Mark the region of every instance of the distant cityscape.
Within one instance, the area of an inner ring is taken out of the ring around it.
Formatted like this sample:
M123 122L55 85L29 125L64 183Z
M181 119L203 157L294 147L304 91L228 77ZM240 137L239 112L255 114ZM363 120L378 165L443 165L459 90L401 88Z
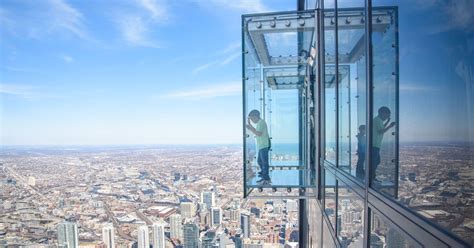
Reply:
M242 150L240 146L154 146L150 147L98 147L4 148L0 157L0 247L32 246L37 247L232 247L298 247L298 202L294 200L247 200L242 198Z
M242 147L235 145L210 146L162 146L140 147L4 148L0 157L0 246L71 247L298 247L298 202L292 199L254 200L242 199ZM450 230L469 242L474 242L469 235L474 228L474 190L472 186L474 171L469 147L461 145L405 144L400 146L400 159L398 201L413 209L424 217ZM363 226L363 200L347 188L339 188L338 207L338 218L330 220L341 226L339 230L340 242L348 245L362 242ZM374 218L373 237L382 248L384 243L384 235L396 235L378 218ZM336 196L333 188L326 188L326 212L334 218ZM387 164L380 167L381 172L393 170Z

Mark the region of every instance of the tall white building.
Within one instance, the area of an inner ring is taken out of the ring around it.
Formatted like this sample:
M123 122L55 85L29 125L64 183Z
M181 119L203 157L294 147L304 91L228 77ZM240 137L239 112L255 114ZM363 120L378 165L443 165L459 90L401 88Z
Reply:
M182 216L178 214L174 214L170 216L170 237L173 239L177 239L182 240Z
M58 225L57 229L58 239L58 247L69 248L76 248L79 246L78 237L78 231L77 226L75 223L67 222L63 222L59 224Z
M138 248L149 248L150 246L149 237L149 233L148 226L144 225L143 225L138 228Z
M215 194L214 192L205 191L201 192L201 203L205 204L207 209L211 210L210 209L215 206Z
M214 227L220 225L222 221L222 211L220 207L213 207L211 210L211 225Z
M194 217L195 213L195 207L194 203L190 202L184 202L180 204L181 214L183 218L190 218Z
M114 228L112 224L110 223L108 223L104 225L102 229L102 240L106 246L108 248L113 248L115 247L114 234Z
M152 228L152 240L153 248L165 248L165 239L164 228L164 224L160 223L153 223Z

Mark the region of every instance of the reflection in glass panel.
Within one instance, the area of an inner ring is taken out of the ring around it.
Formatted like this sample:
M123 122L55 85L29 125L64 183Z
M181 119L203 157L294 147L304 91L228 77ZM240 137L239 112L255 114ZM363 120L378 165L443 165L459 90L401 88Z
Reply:
M339 143L339 167L359 179L364 180L364 173L366 153L366 136L365 132L366 120L366 59L365 55L366 43L364 16L365 14L364 1L352 1L341 5L349 5L352 9L345 9L338 5L338 41L339 75L340 79L339 88L339 135L338 139Z
M338 222L338 231L337 235L342 247L363 247L363 243L364 225L363 221L364 215L364 203L362 199L343 183L339 182L338 185Z
M474 36L473 1L437 1L421 6L413 5L413 1L405 0L373 1L378 5L389 5L398 6L399 13L400 61L399 69L400 79L400 100L399 113L400 144L399 153L400 162L398 200L430 220L453 232L473 246L474 242L474 206L473 201L474 173ZM373 37L378 40L379 65L375 64L374 67L380 66L383 58L380 37ZM383 137L391 135L393 128ZM382 73L380 68L378 74Z
M336 215L336 180L333 174L325 169L325 183L324 194L325 198L324 202L325 208L325 214L329 217L331 224L332 227L335 231Z
M422 246L412 239L406 234L389 222L383 217L380 215L374 213L370 216L371 226L370 247L373 248L398 247L403 248L417 248Z
M325 44L324 42L325 62L325 74L324 78L325 84L325 121L325 159L335 165L336 165L336 89L337 85L336 78L336 70L334 66L335 56L335 37L334 20L335 12L326 10L324 11L325 27L324 36ZM332 28L328 27L332 26Z
M329 230L328 224L325 220L323 223L323 248L333 248L337 247L333 238Z
M398 122L398 72L396 64L398 60L397 20L396 15L396 9L389 9L387 10L378 10L373 12L374 17L384 24L378 26L374 24L372 37L373 49L373 103L372 132L372 145L371 150L372 168L371 179L373 187L396 198L398 181L396 178L398 174L398 164L397 159L398 143L396 122Z

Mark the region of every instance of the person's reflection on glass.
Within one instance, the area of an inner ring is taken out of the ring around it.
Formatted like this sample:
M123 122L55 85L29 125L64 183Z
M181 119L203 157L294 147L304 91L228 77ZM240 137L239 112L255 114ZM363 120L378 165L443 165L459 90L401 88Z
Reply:
M356 136L358 141L357 150L357 154L358 158L356 168L356 177L362 179L364 178L365 173L364 166L366 155L366 126L364 125L360 125L358 129L359 131L357 135Z
M246 128L248 129L255 135L258 154L257 162L260 167L259 177L262 179L257 180L257 183L270 184L271 182L269 175L269 159L268 155L270 147L270 143L267 126L266 122L260 117L260 112L257 110L253 110L249 113ZM253 126L251 122L255 123L255 127Z
M385 106L379 108L377 116L373 120L372 144L371 159L372 157L371 179L373 182L380 183L380 181L376 179L376 170L381 161L380 154L380 150L384 134L391 128L395 125L395 121L389 124L390 120L390 116L391 112L389 108Z

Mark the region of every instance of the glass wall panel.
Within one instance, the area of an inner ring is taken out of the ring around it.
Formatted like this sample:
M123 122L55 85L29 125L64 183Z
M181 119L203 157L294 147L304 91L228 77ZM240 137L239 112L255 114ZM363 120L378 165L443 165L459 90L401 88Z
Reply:
M373 58L373 96L372 137L372 145L371 149L372 163L372 169L371 178L373 187L392 196L396 196L398 183L397 179L398 173L398 135L397 131L398 115L398 69L397 65L398 57L397 14L396 9L373 10L373 31L372 36Z
M366 133L365 129L366 123L366 48L365 24L364 22L365 14L365 1L360 0L356 1L338 1L338 43L339 71L340 80L339 89L339 135L338 139L339 143L339 168L364 181L364 173L366 153Z
M253 110L258 110L263 115L263 86L261 82L261 73L262 69L257 57L253 48L249 46L249 42L244 42L244 61L245 67L243 68L244 78L244 88L243 86L244 94L244 125L247 125L249 121L248 114ZM246 186L251 184L252 180L254 180L258 171L257 156L257 150L255 140L255 135L246 127L244 136L245 138L245 143L244 145L245 149L244 153L245 161L244 163L246 175L246 180L245 182ZM250 39L245 34L245 40Z
M324 19L324 51L325 61L324 92L325 104L324 108L325 114L324 118L325 132L325 160L335 165L336 165L336 110L337 106L336 99L336 90L337 84L336 79L335 56L336 49L335 32L335 20L334 1L324 1L325 10L323 11Z
M370 216L371 226L370 247L373 248L397 247L410 248L414 248L423 247L404 232L399 228L394 225L380 215L374 213Z
M338 167L342 169L351 172L351 167L350 158L351 150L350 143L351 145L350 124L350 91L350 70L349 66L339 64L338 69L339 67L338 102L338 109L339 107L338 116L339 114L338 125L339 130L338 133Z
M299 144L300 125L299 118L299 93L298 89L274 90L268 89L265 101L266 103L266 114L269 132L272 142L270 156L270 162L271 166L275 166L292 165L296 166L300 165Z
M325 213L328 217L331 223L330 223L333 229L335 230L336 218L336 180L333 174L325 169L325 185L324 190L325 188L324 194L325 198L324 202L325 208Z
M340 181L338 181L338 189L337 193L338 205L337 203L338 208L337 225L338 223L337 231L337 235L340 243L342 247L363 247L363 243L364 225L363 221L364 219L364 202L362 198Z
M329 229L328 224L325 220L323 223L323 248L333 248L337 247L334 240L332 235Z
M307 202L308 215L309 237L309 247L316 248L321 247L322 221L322 212L321 212L316 199L309 199Z
M445 229L453 232L473 246L474 242L474 191L474 124L474 19L472 13L474 1L424 1L417 3L407 0L379 1L374 1L374 11L381 6L398 6L398 11L400 48L396 47L391 48L394 35L391 28L386 29L384 33L374 34L374 79L376 99L374 110L383 105L388 104L392 111L391 122L395 120L396 124L383 135L381 154L382 160L377 171L377 179L382 180L390 179L390 175L382 175L393 170L389 168L394 165L388 158L392 152L394 139L392 133L399 129L400 136L399 159L400 166L398 180L399 186L397 200ZM393 66L387 59L392 57L398 49L400 55L399 72L399 112L400 118L396 121L396 116L388 100L394 96L390 84L394 83L392 74Z

